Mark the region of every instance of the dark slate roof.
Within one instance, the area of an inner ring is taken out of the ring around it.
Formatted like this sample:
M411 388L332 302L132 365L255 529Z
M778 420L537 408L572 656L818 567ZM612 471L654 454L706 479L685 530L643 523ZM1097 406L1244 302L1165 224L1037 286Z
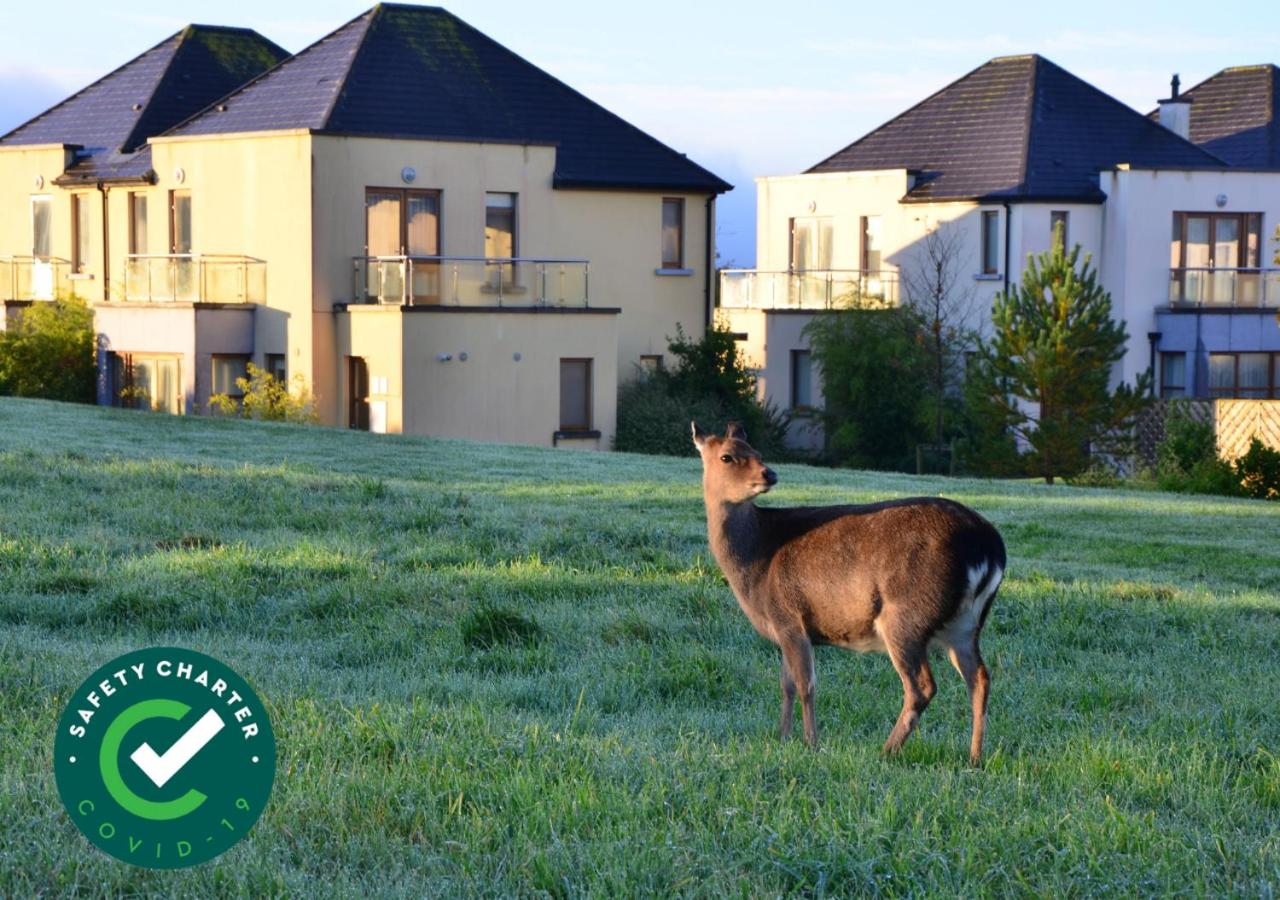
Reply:
M557 146L555 181L557 187L611 187L722 192L732 186L500 45L442 8L380 3L225 99L225 110L210 108L169 132L178 135L307 129L318 133L424 139L552 144Z
M149 138L173 126L287 57L286 51L253 30L192 24L55 106L0 138L0 145L65 143L79 146L78 159L59 180L70 181L144 177L150 170Z
M1191 100L1190 121L1190 139L1195 143L1233 166L1255 168L1280 168L1280 115L1277 108L1280 103L1280 68L1273 64L1226 68L1182 94ZM1158 121L1159 109L1150 112L1150 117Z
M964 199L1015 201L1049 200L1101 202L1098 172L1121 163L1163 167L1221 167L1223 162L1041 56L1027 55L993 59L812 168L810 173L906 168L917 175L905 201L940 201Z

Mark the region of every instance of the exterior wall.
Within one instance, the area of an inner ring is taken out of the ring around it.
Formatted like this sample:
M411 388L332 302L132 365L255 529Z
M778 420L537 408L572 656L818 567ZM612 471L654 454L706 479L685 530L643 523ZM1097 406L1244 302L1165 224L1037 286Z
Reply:
M584 439L561 439L560 443L609 450L616 427L617 311L493 310L458 307L419 307L407 309L355 305L337 314L335 334L340 358L359 356L367 361L372 403L386 403L387 431L457 438L553 446L560 421L559 362L562 358L592 358L592 425L599 435ZM338 369L339 393L346 400L348 388L345 361Z
M1228 311L1168 313L1171 227L1173 212L1262 212L1262 266L1272 265L1273 235L1280 220L1280 173L1236 171L1157 171L1120 169L1100 175L1101 187L1108 197L1103 228L1105 239L1102 276L1128 326L1130 340L1120 377L1131 382L1150 362L1149 334L1169 328L1168 344L1162 336L1158 350L1196 350L1196 356L1188 358L1189 383L1200 388L1207 383L1203 371L1210 351L1271 349L1277 346L1274 311L1253 314Z
M353 298L352 258L365 254L365 187L413 188L441 191L441 255L483 257L485 194L490 191L517 193L517 254L523 257L590 260L590 305L619 308L617 379L632 379L642 354L663 354L679 323L687 333L700 333L705 323L706 196L619 191L561 190L552 187L556 150L550 146L464 143L316 136L313 140L315 167L314 210L315 277L313 307L317 315ZM663 196L681 196L685 201L685 269L679 274L656 274L661 264L661 217ZM417 173L411 185L400 178L406 166Z
M791 353L795 350L807 350L809 345L803 331L818 313L807 311L789 310L722 309L717 312L717 321L735 333L745 335L738 344L748 366L756 371L758 394L762 402L771 404L780 411L791 409L792 393ZM793 418L787 436L789 445L797 449L816 451L823 447L823 431L819 418L806 410L792 410ZM812 388L814 407L820 409L823 405L821 382L816 370Z

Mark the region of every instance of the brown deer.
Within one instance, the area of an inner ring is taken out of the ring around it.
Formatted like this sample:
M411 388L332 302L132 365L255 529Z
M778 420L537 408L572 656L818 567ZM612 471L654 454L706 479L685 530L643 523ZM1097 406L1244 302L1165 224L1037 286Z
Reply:
M741 426L730 424L723 438L706 434L694 423L692 436L703 462L703 486L710 546L744 613L758 632L781 648L781 736L790 734L795 696L800 694L805 742L816 748L814 645L828 644L854 650L887 652L904 686L904 705L883 751L895 754L912 732L936 690L928 659L930 646L943 647L966 684L972 705L971 763L980 762L990 678L979 651L979 635L1005 571L1006 553L1002 537L990 523L965 505L941 498L916 498L861 505L760 509L752 500L777 484L777 476L748 443Z

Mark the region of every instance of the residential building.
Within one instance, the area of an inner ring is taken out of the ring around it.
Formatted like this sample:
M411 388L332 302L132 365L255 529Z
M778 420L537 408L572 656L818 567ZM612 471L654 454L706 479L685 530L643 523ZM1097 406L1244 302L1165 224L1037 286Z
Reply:
M1055 227L1090 256L1131 337L1115 378L1131 382L1144 370L1154 369L1159 392L1167 396L1280 396L1280 334L1274 314L1280 303L1280 279L1272 265L1269 237L1280 222L1280 175L1273 160L1245 154L1231 160L1214 152L1231 127L1198 115L1189 95L1169 97L1149 119L1038 55L995 58L800 175L758 178L757 270L723 272L719 315L743 337L748 355L760 369L763 394L780 407L818 402L802 327L820 310L851 302L901 302L921 264L926 235L939 229L956 238L960 288L974 298L973 327L984 328L994 296L1018 284L1028 256L1049 249ZM822 435L804 427L792 431L795 444L814 446ZM1253 130L1258 116L1240 119L1239 131ZM1203 131L1203 147L1192 141L1198 121ZM1256 142L1254 132L1230 140Z
M441 9L381 3L315 43L147 138L148 177L110 210L110 255L125 275L120 290L95 296L101 350L102 402L128 402L131 386L148 377L152 405L200 413L213 393L233 393L249 362L309 386L324 424L382 431L606 449L612 444L617 386L649 358L662 356L677 326L697 332L711 317L715 196L731 186ZM21 161L0 185L0 200L15 208L29 202L35 161ZM144 246L128 245L133 196L161 214L146 217ZM61 158L53 154L39 160L48 184L62 179ZM173 403L155 404L160 390L172 390ZM10 136L0 140L0 165L9 153ZM148 366L168 371L164 388ZM15 247L28 237L23 230L8 237Z

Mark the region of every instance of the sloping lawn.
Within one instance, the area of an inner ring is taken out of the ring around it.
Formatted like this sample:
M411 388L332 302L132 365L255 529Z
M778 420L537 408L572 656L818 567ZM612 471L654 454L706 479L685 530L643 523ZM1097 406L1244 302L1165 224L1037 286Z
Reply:
M969 718L962 682L942 659L934 664L941 690L900 758L879 756L902 696L886 657L819 650L820 752L776 739L778 653L748 627L706 548L697 461L514 448L0 400L0 895L485 895L810 894L1109 896L1275 895L1280 881L1280 504L782 467L770 504L826 503L941 492L977 507L1003 530L1012 558L983 640L994 681L985 765L966 765ZM267 700L280 746L276 791L251 836L215 862L186 872L153 872L118 864L88 845L61 808L50 769L56 716L81 679L115 655L146 645L184 645L226 660Z

